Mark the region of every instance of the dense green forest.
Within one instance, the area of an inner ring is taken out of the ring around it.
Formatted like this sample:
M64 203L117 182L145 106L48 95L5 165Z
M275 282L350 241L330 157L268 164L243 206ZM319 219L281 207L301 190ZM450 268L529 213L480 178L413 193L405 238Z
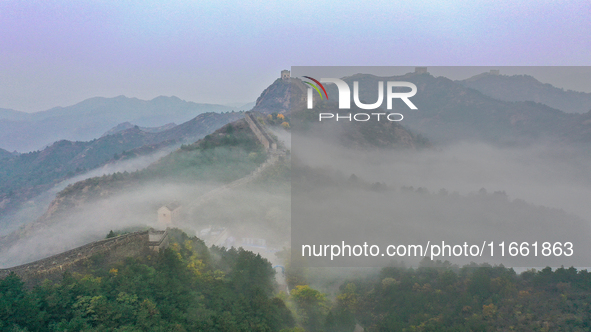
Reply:
M335 278L317 271L287 267L286 275L291 291L289 296L277 289L270 263L259 255L242 249L209 248L200 240L173 229L171 248L136 259L128 258L114 265L103 264L100 255L89 260L83 273L65 273L62 281L55 284L47 281L29 290L15 274L0 281L0 331L300 331L350 332L362 327L367 331L589 331L591 327L591 273L570 268L531 270L518 274L512 269L496 266L470 264L461 268L446 262L424 260L419 268L387 267L376 273L368 273L355 277L345 275ZM330 288L336 284L337 290Z
M274 271L268 261L249 251L213 247L209 249L198 238L188 238L183 232L175 231L170 233L174 242L168 249L139 259L128 259L114 266L104 266L99 256L89 260L87 274L65 274L61 283L53 284L47 281L31 290L25 289L21 280L14 274L0 281L0 331L277 331L294 326L294 320L284 301L272 296L275 290Z
M512 269L498 266L472 264L460 267L439 261L435 262L425 259L419 268L387 267L376 273L356 278L319 276L321 272L312 272L299 268L287 268L287 281L295 289L291 297L303 293L307 294L306 312L310 318L303 322L309 331L353 331L355 322L369 331L569 331L591 331L591 274L586 270L578 271L574 268L531 270L518 274ZM313 283L318 288L327 288L338 278L338 291L334 292L332 304L328 301L327 296L307 286L298 284Z

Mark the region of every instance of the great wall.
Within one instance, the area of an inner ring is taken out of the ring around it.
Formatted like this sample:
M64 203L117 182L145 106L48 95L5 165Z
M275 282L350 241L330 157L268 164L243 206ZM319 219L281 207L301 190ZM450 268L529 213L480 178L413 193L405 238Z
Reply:
M123 235L98 241L55 255L29 263L6 269L0 269L0 279L6 277L11 273L15 273L29 285L34 285L46 279L56 281L60 279L64 271L68 271L75 272L83 270L88 260L93 258L100 259L102 263L111 264L116 262L126 257L137 257L145 254L152 250L157 251L168 246L168 231L160 231L148 230Z
M83 270L89 259L99 259L105 264L113 264L127 257L137 257L145 254L152 250L157 251L168 246L168 231L157 231L152 229L147 231L136 232L94 242L40 260L6 269L0 269L0 280L12 273L16 273L30 288L46 279L54 281L59 281L65 271L75 272ZM261 125L251 112L246 112L245 120L259 141L267 150L267 160L258 167L255 171L244 177L210 191L196 199L195 204L202 204L212 199L225 194L230 190L249 183L258 178L264 170L274 165L286 156L286 151L277 149L277 144Z
M202 204L210 200L221 196L233 189L247 184L259 178L263 171L274 165L286 157L286 151L278 148L277 142L268 134L251 112L246 112L245 119L249 126L260 142L267 150L267 160L256 168L253 172L246 176L227 184L214 189L199 197L193 202L196 206Z
M269 151L273 151L277 150L277 144L263 128L261 127L259 122L255 118L253 113L247 112L245 116L245 119L253 132L259 140L264 147Z

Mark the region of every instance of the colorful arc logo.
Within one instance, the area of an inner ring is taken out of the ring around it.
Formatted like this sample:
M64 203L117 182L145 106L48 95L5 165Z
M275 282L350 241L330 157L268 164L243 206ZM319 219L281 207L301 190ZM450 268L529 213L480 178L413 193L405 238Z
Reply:
M303 76L303 77L313 81L314 82L315 82L318 86L315 85L309 82L303 82L309 85L317 91L322 99L323 99L323 96L318 87L319 86L321 86L320 87L324 93L325 96L328 101L328 96L326 91L323 85L317 80L308 76Z

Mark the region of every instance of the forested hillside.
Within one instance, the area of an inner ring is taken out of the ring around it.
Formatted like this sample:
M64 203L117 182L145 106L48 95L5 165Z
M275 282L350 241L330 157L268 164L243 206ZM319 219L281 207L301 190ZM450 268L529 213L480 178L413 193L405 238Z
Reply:
M266 153L244 120L240 120L236 122L225 126L195 143L184 145L177 150L144 169L131 173L116 173L111 175L84 180L69 186L57 195L56 200L53 205L61 205L57 208L72 206L99 197L104 197L128 190L132 187L156 181L161 182L175 183L218 182L230 182L248 174L266 159Z
M290 297L275 288L274 271L268 261L253 253L242 249L207 248L200 239L192 238L177 230L171 230L172 245L164 251L135 259L129 258L114 265L105 265L100 255L88 260L85 272L72 274L66 272L62 281L54 284L48 281L33 289L26 289L17 276L12 275L0 281L0 330L7 331L310 331L340 332L353 331L358 325L370 331L588 331L591 327L591 273L570 268L531 270L518 274L512 269L496 266L471 264L460 268L447 262L424 260L419 268L385 267L378 273L355 278L343 276L334 279L317 270L304 271L288 267L287 278L292 288ZM337 281L338 292L326 294L323 285L311 287L307 282L319 280L330 286Z
M222 126L243 117L241 113L234 112L230 113L204 113L187 122L169 129L155 133L143 131L137 126L86 142L75 142L63 140L54 143L43 150L26 153L10 157L0 151L0 215L16 210L21 203L50 188L57 182L88 171L103 165L108 162L124 159L130 159L137 156L151 153L173 144L192 143Z
M23 229L0 238L0 247L3 251L20 239L25 238L36 231L40 231L52 223L78 218L76 224L82 224L92 217L84 213L85 209L90 209L93 204L115 204L124 198L131 201L132 192L138 192L151 199L139 200L135 209L127 204L125 210L134 211L133 218L137 218L144 223L151 218L157 208L153 203L162 204L170 199L166 192L159 190L166 185L176 185L189 186L179 194L174 194L181 203L188 203L205 192L208 184L215 186L233 181L249 174L266 159L266 152L243 119L223 127L193 144L182 145L180 148L145 168L134 172L118 172L113 174L90 178L70 185L58 193L43 216ZM123 218L114 211L110 218L129 223L129 217Z
M87 272L79 274L65 274L61 282L54 284L47 282L32 290L27 290L17 276L11 275L0 282L0 330L5 331L214 331L277 331L294 326L294 319L283 300L273 296L275 290L273 269L268 261L249 251L213 247L209 250L200 239L190 237L179 231L171 231L173 243L169 249L138 259L128 259L112 266L102 265L100 255L88 260Z
M485 264L478 266L474 264L459 268L450 264L425 260L419 269L386 267L376 276L346 281L341 285L337 297L338 307L356 320L369 331L558 331L591 331L591 274L585 270L579 271L573 268L561 268L554 270L548 267L540 271L530 270L517 275L513 269Z

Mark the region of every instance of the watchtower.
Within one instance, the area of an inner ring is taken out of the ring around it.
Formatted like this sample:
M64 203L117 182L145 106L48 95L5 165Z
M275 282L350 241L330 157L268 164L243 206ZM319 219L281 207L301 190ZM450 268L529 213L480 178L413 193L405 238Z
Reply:
M288 70L282 70L281 73L281 79L286 80L288 80L290 77L290 71Z
M178 215L181 207L180 203L174 202L163 206L157 210L158 216L158 222L161 224L166 226L171 225Z

